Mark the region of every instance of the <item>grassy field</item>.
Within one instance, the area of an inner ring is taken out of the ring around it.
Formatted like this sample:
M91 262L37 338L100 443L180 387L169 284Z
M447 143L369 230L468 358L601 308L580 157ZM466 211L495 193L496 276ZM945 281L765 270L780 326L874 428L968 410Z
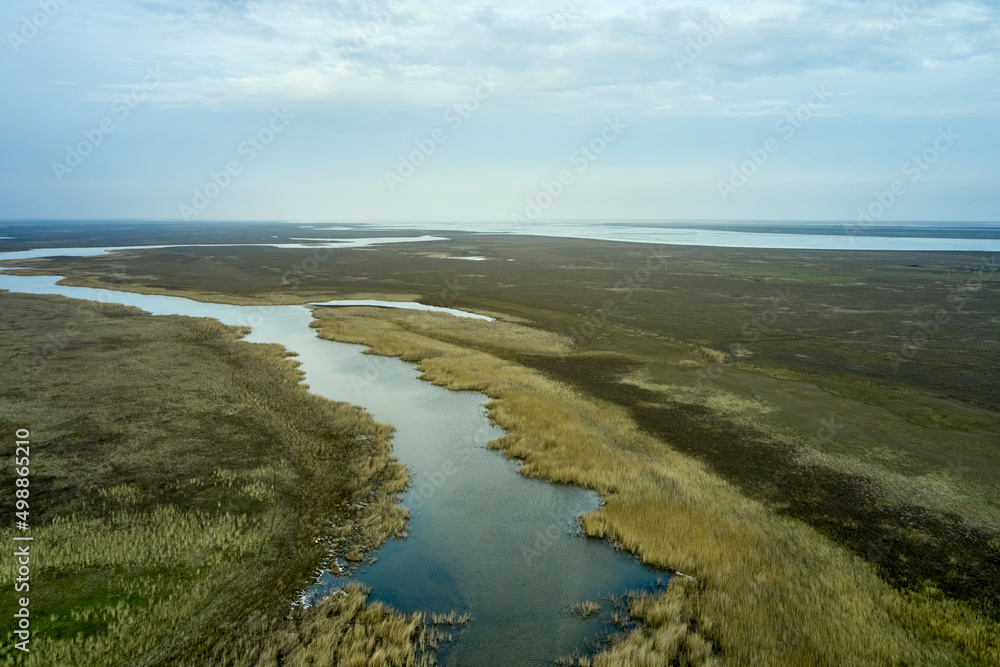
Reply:
M492 396L491 415L512 434L498 445L523 461L525 473L596 488L607 504L585 522L590 533L609 537L652 563L688 573L663 599L634 601L634 611L648 622L594 664L627 664L672 654L705 664L997 664L1000 606L1000 343L995 334L1000 315L996 259L972 253L825 252L640 246L592 241L451 234L453 241L330 253L306 262L313 251L262 248L165 250L90 259L39 260L36 271L72 275L72 282L238 303L289 302L381 294L499 315L505 321L494 324L368 309L325 309L319 313L322 335L372 345L375 351L419 361L428 379L448 386L477 389ZM487 261L462 262L445 257L484 255Z
M679 570L694 577L694 582L678 577L661 599L636 603L647 625L595 659L595 664L651 664L657 660L680 659L692 664L831 664L991 664L999 659L996 626L967 607L926 589L903 594L887 585L873 568L801 522L780 515L762 503L747 497L703 466L640 429L625 408L587 395L504 357L515 347L533 355L547 354L557 359L567 354L568 341L522 325L459 319L445 315L366 308L328 308L318 311L317 326L322 337L372 346L373 352L417 361L426 380L455 389L481 391L490 397L490 418L510 433L495 445L521 461L524 474L595 489L605 498L605 507L583 519L588 534L611 538L655 566Z
M366 601L363 589L349 586L314 608L293 607L296 594L308 584L319 567L369 552L405 530L406 512L395 504L408 479L405 470L389 453L390 428L373 422L362 409L312 396L299 383L301 374L282 347L240 342L241 331L208 319L150 316L130 307L0 292L0 328L5 332L0 357L5 379L0 394L0 430L9 441L20 427L31 432L30 532L33 538L29 597L33 632L30 657L14 647L9 629L0 652L0 665L239 665L249 667L322 664L371 665L429 665L438 632L420 614L406 617ZM14 467L4 466L0 481L6 506L14 508ZM12 592L16 559L2 558L0 586ZM0 613L13 619L15 595L3 595ZM10 545L14 530L4 527L1 537Z

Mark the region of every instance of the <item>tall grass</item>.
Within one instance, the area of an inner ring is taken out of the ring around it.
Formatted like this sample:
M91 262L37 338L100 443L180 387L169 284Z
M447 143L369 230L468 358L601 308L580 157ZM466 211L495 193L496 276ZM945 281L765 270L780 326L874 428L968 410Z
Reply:
M5 332L0 367L32 369L0 386L0 432L31 429L31 654L15 650L9 629L0 650L0 664L45 666L357 664L428 665L436 636L431 619L398 614L378 604L367 605L363 589L347 588L314 608L292 610L292 602L323 564L377 548L391 535L403 535L407 513L395 503L408 482L405 470L390 454L391 428L376 423L360 408L315 397L300 384L301 373L282 347L241 342L242 331L208 319L146 316L136 309L51 297L2 293L0 327ZM13 472L7 466L0 471L0 489L7 507L13 507ZM0 587L12 592L15 559L0 558ZM0 596L0 614L13 619L15 594ZM52 349L46 336L51 331L70 332ZM10 545L13 531L4 528L0 538Z
M958 603L940 601L931 594L903 594L889 587L870 566L802 523L784 517L746 497L698 463L638 429L623 408L590 398L504 357L523 340L526 349L537 349L539 333L524 326L510 333L502 348L490 354L490 323L473 323L442 315L386 312L372 309L341 309L319 312L316 324L322 337L369 345L372 352L417 361L424 379L454 389L481 391L490 397L489 415L508 434L493 445L521 461L524 474L596 489L604 498L606 506L582 519L587 534L609 538L653 565L685 572L695 580L675 579L661 599L635 602L634 613L651 621L616 647L594 659L594 665L661 665L678 658L683 664L850 665L916 664L927 665L996 664L1000 659L997 628ZM485 334L475 342L469 330L480 326ZM460 333L446 333L453 322Z

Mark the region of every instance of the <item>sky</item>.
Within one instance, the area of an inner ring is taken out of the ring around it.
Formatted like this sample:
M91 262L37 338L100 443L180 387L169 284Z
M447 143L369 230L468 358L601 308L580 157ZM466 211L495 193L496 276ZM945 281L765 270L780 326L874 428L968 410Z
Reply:
M0 100L0 219L124 219L362 221L731 220L1000 221L1000 4L975 0L669 2L665 1L537 0L530 2L195 0L6 0L0 16L0 72L5 92Z

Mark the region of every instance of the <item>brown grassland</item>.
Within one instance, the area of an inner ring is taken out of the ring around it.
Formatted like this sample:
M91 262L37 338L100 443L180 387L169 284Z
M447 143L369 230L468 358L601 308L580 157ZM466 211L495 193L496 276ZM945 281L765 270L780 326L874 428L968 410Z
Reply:
M676 578L662 598L634 603L647 623L593 661L599 665L654 664L661 660L683 659L689 664L976 664L991 664L999 659L996 626L961 606L928 593L899 593L882 581L873 568L798 521L779 516L714 475L700 463L682 455L638 428L625 409L581 393L501 356L515 348L526 353L564 355L570 343L515 323L491 323L436 314L354 307L321 309L316 316L321 337L368 345L376 353L416 361L426 380L455 389L481 391L490 397L490 417L510 434L495 443L508 455L522 460L524 474L595 489L605 498L605 507L583 519L589 535L611 538L649 563L693 575L694 581Z
M0 650L0 663L43 665L232 665L262 667L285 665L429 665L438 633L423 615L403 616L367 599L365 591L352 584L312 609L291 605L319 567L352 551L369 552L404 531L407 513L395 503L408 482L405 470L390 454L391 428L376 423L360 408L315 397L300 384L301 374L282 347L241 342L242 331L208 319L151 316L131 307L0 292L0 330L5 331L0 361L6 379L0 393L0 430L10 439L18 427L31 429L30 534L33 538L29 592L33 636L30 655L14 648L10 630ZM14 558L4 558L0 584L4 590L0 614L14 618ZM0 481L8 508L14 506L13 468L5 465ZM2 537L10 545L13 529L4 527Z

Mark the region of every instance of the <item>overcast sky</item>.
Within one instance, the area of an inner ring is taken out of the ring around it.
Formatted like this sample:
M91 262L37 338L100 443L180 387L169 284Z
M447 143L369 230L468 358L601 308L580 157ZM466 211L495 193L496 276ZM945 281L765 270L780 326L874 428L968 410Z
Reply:
M861 207L883 220L1000 221L1000 11L996 2L931 0L775 2L768 0L713 2L550 0L526 2L195 0L5 0L3 10L0 218L84 218L509 221L513 215L528 219L748 219L855 220Z

